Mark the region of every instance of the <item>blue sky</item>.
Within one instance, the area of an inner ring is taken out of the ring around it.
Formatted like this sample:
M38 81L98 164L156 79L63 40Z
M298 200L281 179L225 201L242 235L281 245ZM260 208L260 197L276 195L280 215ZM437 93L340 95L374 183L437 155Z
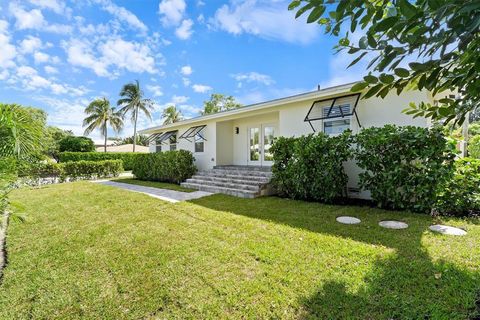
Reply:
M319 25L307 25L303 19L295 20L292 12L287 11L288 1L272 0L189 1L183 0L0 0L0 102L17 103L42 108L49 113L48 123L82 134L83 109L93 98L105 96L115 103L122 84L139 79L146 95L157 102L152 123L143 118L139 120L139 128L161 124L161 109L174 102L186 117L196 116L211 93L222 93L235 96L241 103L248 104L313 90L319 84L323 87L354 81L360 78L359 69L345 70L350 59L345 53L334 55L333 47L337 39L324 35ZM132 135L132 125L126 120L126 126L120 136ZM94 132L91 136L98 140L98 133Z

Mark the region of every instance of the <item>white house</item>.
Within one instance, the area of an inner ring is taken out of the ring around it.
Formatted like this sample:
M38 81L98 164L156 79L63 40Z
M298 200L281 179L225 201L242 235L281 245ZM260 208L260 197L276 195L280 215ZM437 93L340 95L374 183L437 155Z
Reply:
M258 184L267 182L270 175L268 169L272 164L272 156L269 149L274 137L283 136L298 136L315 132L324 132L332 136L350 128L355 134L363 128L388 124L411 125L426 127L430 125L429 119L421 118L414 118L401 112L412 102L433 102L433 96L428 91L405 91L399 96L393 93L389 94L385 99L378 98L360 99L360 94L353 94L350 90L354 83L350 83L306 93L273 100L247 106L237 109L185 120L175 123L141 130L140 134L151 134L150 152L159 152L169 150L183 149L193 152L198 168L201 172L185 185L206 191L213 191L242 196L255 196L259 194ZM369 197L368 193L358 193L357 182L359 169L352 163L346 163L345 167L350 180L348 188L351 196ZM254 179L259 175L263 179Z

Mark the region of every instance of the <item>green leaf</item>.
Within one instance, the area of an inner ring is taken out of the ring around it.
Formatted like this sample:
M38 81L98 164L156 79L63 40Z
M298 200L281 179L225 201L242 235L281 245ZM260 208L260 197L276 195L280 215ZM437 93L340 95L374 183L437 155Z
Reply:
M366 94L364 96L365 99L367 99L374 96L379 91L383 88L384 84L381 83L376 85L375 86L370 88Z
M299 6L300 6L301 2L300 0L295 0L291 2L288 7L288 10L292 10Z
M352 92L356 92L361 91L367 87L368 87L369 84L366 82L359 82L355 84L351 89Z
M374 30L377 32L382 32L390 29L399 19L397 16L392 16L380 21L380 22L373 26Z
M359 56L350 63L347 67L348 68L354 65L360 61L367 53L368 52L362 52Z
M394 71L395 74L400 77L405 78L410 76L410 72L406 69L402 68L396 68Z
M372 75L368 75L364 77L364 79L367 83L372 84L376 84L378 82L378 78Z
M365 36L363 36L359 41L359 48L364 49L366 49L368 46L368 38Z
M311 23L316 21L321 17L324 12L326 8L326 7L322 5L313 9L309 15L307 19L307 23Z
M395 80L394 76L388 74L382 73L379 77L379 78L381 82L386 84L390 84Z
M407 0L397 0L397 4L399 7L401 13L408 19L412 18L413 16L417 14L417 8L413 5Z
M304 13L312 8L313 8L313 4L312 3L308 3L308 4L304 6L298 10L295 16L296 19L302 15Z

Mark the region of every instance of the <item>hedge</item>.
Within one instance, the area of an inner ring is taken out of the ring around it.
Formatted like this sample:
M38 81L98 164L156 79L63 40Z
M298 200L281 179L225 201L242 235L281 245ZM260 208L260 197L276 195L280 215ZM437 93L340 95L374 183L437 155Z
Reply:
M95 145L92 139L87 137L79 136L68 136L59 141L59 152L91 152L95 151Z
M390 124L380 128L375 127L363 129L355 138L356 145L355 156L358 166L364 170L359 176L360 186L365 190L369 190L373 200L379 207L393 209L404 209L419 212L430 212L435 205L437 196L443 186L453 175L454 147L447 141L439 128L428 129L410 126L398 127Z
M122 160L85 161L81 161L61 163L40 163L42 162L26 165L24 164L17 166L18 176L36 180L44 178L51 178L63 181L69 180L70 181L111 177L116 177L123 171Z
M117 160L123 160L123 166L125 170L132 170L133 166L134 159L142 153L124 152L64 152L59 154L59 162L82 161L80 160L90 161Z
M443 186L437 200L436 208L435 209L436 213L460 216L471 215L480 215L480 159L465 158L455 161L455 170L453 178L448 180Z
M348 178L342 164L351 157L351 134L349 130L338 136L330 137L322 133L316 135L312 134L295 138L289 138L281 137L276 139L271 149L274 159L272 184L280 195L296 199L312 200L321 202L332 203L344 197Z
M178 184L194 175L197 169L194 163L194 155L189 151L181 150L157 153L139 154L134 159L132 172L137 179L144 180L165 182L169 182Z

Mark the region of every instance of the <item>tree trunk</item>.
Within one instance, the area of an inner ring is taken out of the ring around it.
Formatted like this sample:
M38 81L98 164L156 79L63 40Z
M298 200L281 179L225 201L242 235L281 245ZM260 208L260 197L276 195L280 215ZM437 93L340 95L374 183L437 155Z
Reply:
M107 133L108 135L107 130L108 132L107 126L107 122L105 121L104 137L104 151L106 154L107 150Z
M135 109L134 120L134 130L133 147L133 152L135 152L136 145L137 139L137 130L136 130L138 115L138 107L137 105Z

